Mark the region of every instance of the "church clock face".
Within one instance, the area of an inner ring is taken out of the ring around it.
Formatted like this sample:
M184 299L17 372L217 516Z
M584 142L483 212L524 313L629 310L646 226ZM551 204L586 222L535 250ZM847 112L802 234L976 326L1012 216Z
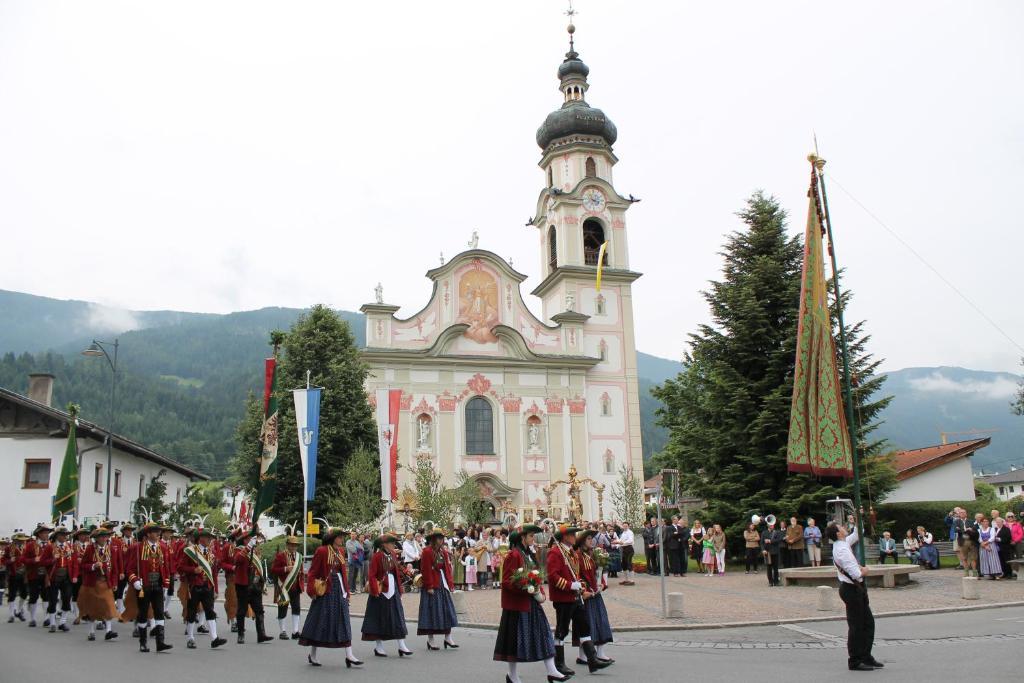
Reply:
M606 201L603 193L599 190L591 188L585 191L582 196L582 202L585 209L591 212L601 212L605 207Z

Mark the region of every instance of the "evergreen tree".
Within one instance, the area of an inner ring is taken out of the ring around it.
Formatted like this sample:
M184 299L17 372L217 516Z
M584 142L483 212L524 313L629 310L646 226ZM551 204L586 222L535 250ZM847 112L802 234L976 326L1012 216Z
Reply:
M313 385L324 387L321 403L315 498L310 504L310 511L327 511L345 504L342 494L342 478L346 462L360 449L367 449L376 456L376 429L364 387L367 369L359 357L357 346L348 324L327 306L317 305L298 319L284 339L279 370L281 401L276 499L271 515L284 521L302 518L304 487L298 448L294 404L290 390L306 386L307 370Z
M325 511L331 523L347 528L369 529L383 512L384 504L380 494L380 480L379 457L377 452L368 448L359 448L347 460L343 468L337 496L329 500Z
M413 490L416 509L414 516L417 526L421 525L428 520L443 528L449 529L453 521L453 510L456 501L452 490L443 484L441 473L434 468L430 458L417 458L414 474Z
M659 422L670 430L669 442L657 461L661 465L680 469L681 489L708 502L707 518L723 525L731 542L739 546L742 530L753 512L781 516L820 514L826 498L851 493L849 482L836 487L824 485L808 475L792 475L787 472L786 451L793 382L802 259L801 239L786 235L786 216L776 200L756 192L747 202L745 209L738 214L747 227L728 236L723 252L723 278L703 294L710 307L712 321L690 336L690 349L684 356L685 371L652 392L665 406L659 412ZM866 436L875 428L872 420L888 400L870 401L882 380L873 374L878 365L865 350L868 339L860 323L850 331L852 365L860 374L861 382L856 396L863 421L859 431ZM878 498L895 484L891 469L876 455L861 472ZM869 450L880 450L882 444L868 444Z
M622 464L619 469L619 478L613 485L611 492L611 500L617 517L622 521L628 522L632 526L638 528L643 524L644 514L643 489L643 480L637 476L632 468Z
M468 525L481 524L489 520L490 512L487 502L481 498L479 484L471 478L465 470L460 470L456 476L456 485L452 492L452 503L464 522Z
M165 502L167 483L163 480L166 470L161 469L156 476L151 479L145 488L144 495L133 502L131 508L131 515L136 525L141 525L149 521L148 514L153 522L162 522L172 506Z

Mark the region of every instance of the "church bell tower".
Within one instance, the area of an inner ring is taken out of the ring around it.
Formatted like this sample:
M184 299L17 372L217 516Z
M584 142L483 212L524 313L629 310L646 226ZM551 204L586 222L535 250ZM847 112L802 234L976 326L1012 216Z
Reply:
M532 293L542 299L544 320L556 321L569 315L583 319L583 353L602 359L587 375L587 407L589 472L615 476L622 463L642 473L642 449L631 284L641 275L629 269L626 213L635 199L622 197L614 186L613 169L618 160L611 147L617 141L617 129L604 112L587 103L589 69L574 48L575 26L569 23L569 49L557 72L562 105L547 116L537 131L536 140L543 153L539 163L544 179L532 225L538 230L543 280ZM600 289L596 287L596 277L601 245L607 243Z

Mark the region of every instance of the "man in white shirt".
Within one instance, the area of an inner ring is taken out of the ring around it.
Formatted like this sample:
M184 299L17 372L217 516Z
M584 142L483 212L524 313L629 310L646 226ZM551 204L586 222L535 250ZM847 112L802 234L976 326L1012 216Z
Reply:
M871 653L874 637L874 619L870 608L867 589L864 580L869 568L859 565L851 547L859 541L856 528L852 531L832 523L826 530L826 537L832 544L832 553L840 584L840 596L845 605L848 628L848 666L851 671L868 671L882 668L883 664L875 659Z
M634 552L634 535L628 522L622 522L622 530L617 539L613 540L611 543L621 549L621 563L625 578L619 584L629 586L635 585L633 579L632 563Z

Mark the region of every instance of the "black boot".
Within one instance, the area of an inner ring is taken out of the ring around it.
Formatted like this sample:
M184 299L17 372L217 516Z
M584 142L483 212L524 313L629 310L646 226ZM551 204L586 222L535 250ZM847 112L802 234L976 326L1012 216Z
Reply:
M154 629L154 635L157 645L157 652L162 652L170 649L174 646L165 642L165 635L164 626L160 625Z
M234 631L237 633L237 644L245 644L245 621L244 612L236 618Z
M256 615L255 621L257 634L257 642L260 644L275 640L274 638L266 634L264 624L264 619L263 615Z
M139 643L139 648L140 652L146 653L151 652L147 646L147 630L145 625L140 624L137 628L138 637Z
M581 645L586 655L588 668L590 673L594 673L609 666L611 662L603 661L597 658L596 649L592 641L589 640L581 643Z
M560 644L555 646L555 667L561 674L570 676L576 674L573 670L568 668L565 663L564 646Z

